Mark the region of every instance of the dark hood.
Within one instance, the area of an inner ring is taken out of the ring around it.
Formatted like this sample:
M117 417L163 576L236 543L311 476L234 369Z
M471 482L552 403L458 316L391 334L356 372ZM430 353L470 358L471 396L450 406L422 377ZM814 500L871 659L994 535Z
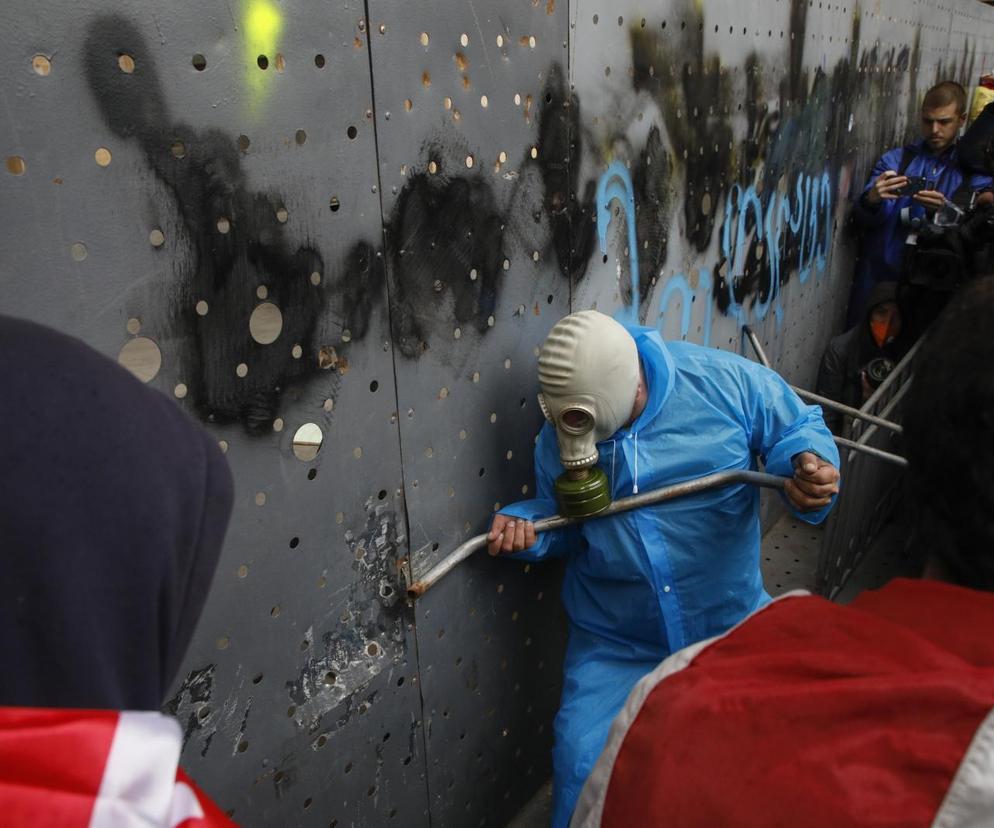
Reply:
M885 356L897 364L911 345L909 315L899 298L896 281L881 281L876 284L868 297L864 317L860 324L859 345L860 365L864 366L868 361L877 356ZM870 325L872 311L875 306L888 301L896 302L902 315L903 323L900 334L891 342L880 349L873 338Z
M868 325L871 313L874 307L885 302L897 302L897 282L893 281L879 281L874 286L867 299L864 320Z
M0 317L0 705L157 710L188 646L216 567L231 508L233 492L231 474L217 444L174 403L80 341L28 322Z

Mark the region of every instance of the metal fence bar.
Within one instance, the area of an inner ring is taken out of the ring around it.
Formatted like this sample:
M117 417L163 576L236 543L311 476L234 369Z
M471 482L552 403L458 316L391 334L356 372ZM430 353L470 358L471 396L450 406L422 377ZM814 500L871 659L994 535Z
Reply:
M891 413L904 398L911 386L912 382L911 377L898 388L882 410L882 414L889 417ZM863 446L877 434L877 425L871 424L856 442Z
M877 458L894 465L904 468L908 465L907 459L899 455L863 444L862 437L859 442L840 437L835 437L834 440L839 446ZM868 430L867 434L871 434Z
M868 421L897 433L901 433L903 429L901 425L869 413L862 409L857 409L793 385L788 386L803 399L834 410L854 418ZM743 326L743 330L761 363L766 367L774 370L754 331L748 326Z

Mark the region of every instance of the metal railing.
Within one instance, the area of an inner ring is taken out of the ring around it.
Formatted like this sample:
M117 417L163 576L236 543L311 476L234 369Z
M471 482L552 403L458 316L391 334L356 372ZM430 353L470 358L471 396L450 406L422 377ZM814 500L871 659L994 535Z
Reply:
M903 485L903 471L891 464L877 462L865 452L867 447L891 454L900 449L900 436L871 422L854 418L848 425L848 437L853 449L840 451L842 484L838 500L826 523L816 576L816 591L829 598L834 598L863 557L882 526L893 513ZM886 379L861 408L860 412L900 423L904 399L911 385L916 358L924 341L920 338Z

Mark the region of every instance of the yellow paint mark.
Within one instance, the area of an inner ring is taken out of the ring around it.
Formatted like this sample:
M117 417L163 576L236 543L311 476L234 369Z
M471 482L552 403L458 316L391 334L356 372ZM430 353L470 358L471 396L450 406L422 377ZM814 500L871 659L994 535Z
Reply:
M269 67L274 67L278 72L283 70L283 58L277 52L279 38L283 28L283 18L278 6L270 0L244 0L243 24L246 68L246 76L249 106L253 112L257 111L264 105L269 93L271 81Z

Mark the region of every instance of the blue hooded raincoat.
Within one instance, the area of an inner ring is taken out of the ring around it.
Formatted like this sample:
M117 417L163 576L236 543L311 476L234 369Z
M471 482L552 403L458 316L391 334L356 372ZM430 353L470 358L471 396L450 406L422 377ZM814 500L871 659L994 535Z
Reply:
M567 826L579 793L606 740L609 726L635 684L669 654L700 640L722 633L770 599L763 586L760 568L759 490L743 483L539 535L536 545L514 557L531 561L566 555L567 565L562 594L570 625L561 704L555 722L553 827ZM647 406L634 424L599 444L600 464L608 476L615 499L723 470L757 468L756 456L763 458L768 473L792 476L792 457L810 450L838 467L838 452L817 407L806 406L776 373L734 354L681 342L664 343L656 330L631 326L648 386ZM547 423L540 433L534 457L538 498L506 506L502 513L531 520L557 513L553 482L563 472L554 428ZM818 524L832 506L796 517Z

